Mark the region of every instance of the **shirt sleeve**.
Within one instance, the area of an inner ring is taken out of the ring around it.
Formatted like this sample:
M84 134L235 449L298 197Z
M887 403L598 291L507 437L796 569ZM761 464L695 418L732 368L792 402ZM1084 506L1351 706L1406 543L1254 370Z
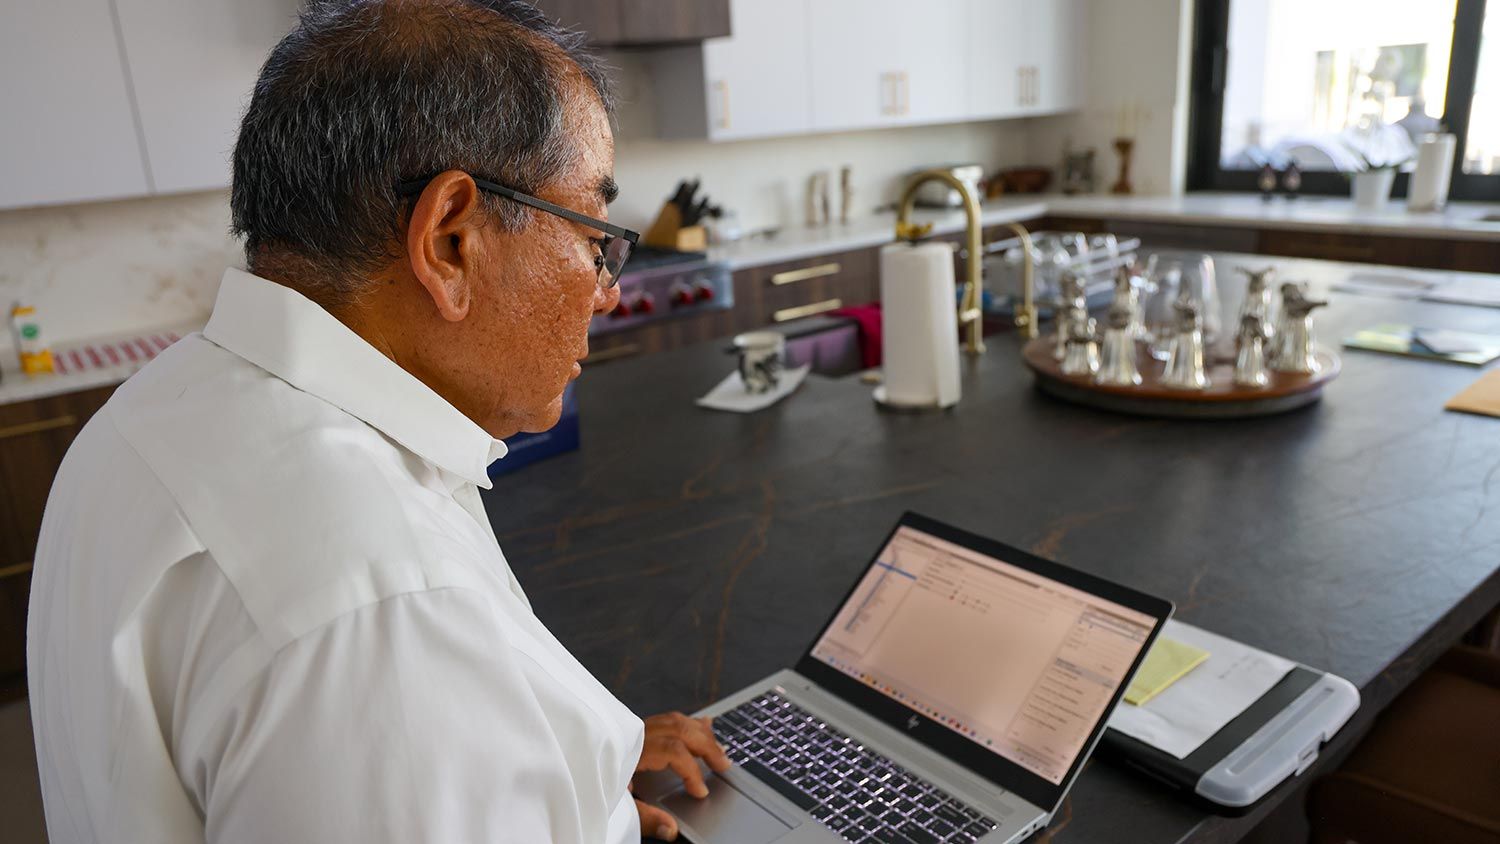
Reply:
M210 737L204 758L217 758L204 799L207 841L216 844L275 841L290 844L543 841L562 842L639 842L639 824L622 773L578 745L587 712L558 715L556 703L535 688L537 665L508 642L505 629L483 596L461 589L444 589L395 597L351 613L283 648Z

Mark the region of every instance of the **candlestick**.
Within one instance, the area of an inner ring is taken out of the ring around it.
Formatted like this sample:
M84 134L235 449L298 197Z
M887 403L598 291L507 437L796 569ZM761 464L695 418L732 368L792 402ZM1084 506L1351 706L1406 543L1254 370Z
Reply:
M1114 140L1113 144L1120 158L1118 179L1111 189L1112 194L1127 195L1133 193L1133 187L1130 176L1131 158L1133 150L1134 140L1128 137L1119 137Z

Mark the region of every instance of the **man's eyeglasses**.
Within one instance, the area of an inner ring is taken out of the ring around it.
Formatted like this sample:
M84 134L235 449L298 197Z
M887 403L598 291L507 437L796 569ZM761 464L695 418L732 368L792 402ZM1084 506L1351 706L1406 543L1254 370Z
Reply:
M637 232L590 217L485 179L471 176L476 186L483 190L600 231L605 235L600 244L600 255L596 256L595 263L599 273L598 282L603 289L610 289L616 285L621 271L640 236ZM420 194L432 179L400 182L396 187L398 195L405 197Z

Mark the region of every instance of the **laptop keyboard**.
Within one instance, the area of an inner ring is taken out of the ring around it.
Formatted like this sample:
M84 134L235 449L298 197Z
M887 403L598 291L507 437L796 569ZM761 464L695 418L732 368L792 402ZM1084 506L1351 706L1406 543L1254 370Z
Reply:
M714 728L732 761L782 794L851 843L886 842L893 844L931 844L935 842L969 843L995 829L996 822L800 708L773 690L714 718Z

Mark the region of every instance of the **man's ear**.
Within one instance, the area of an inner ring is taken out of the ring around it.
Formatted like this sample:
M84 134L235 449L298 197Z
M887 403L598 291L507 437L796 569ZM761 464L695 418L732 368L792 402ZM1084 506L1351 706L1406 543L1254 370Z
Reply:
M456 322L466 318L472 299L472 286L475 282L478 235L482 224L479 190L470 176L462 171L449 170L431 180L416 201L406 231L407 254L414 277L428 292L439 314L446 320Z

